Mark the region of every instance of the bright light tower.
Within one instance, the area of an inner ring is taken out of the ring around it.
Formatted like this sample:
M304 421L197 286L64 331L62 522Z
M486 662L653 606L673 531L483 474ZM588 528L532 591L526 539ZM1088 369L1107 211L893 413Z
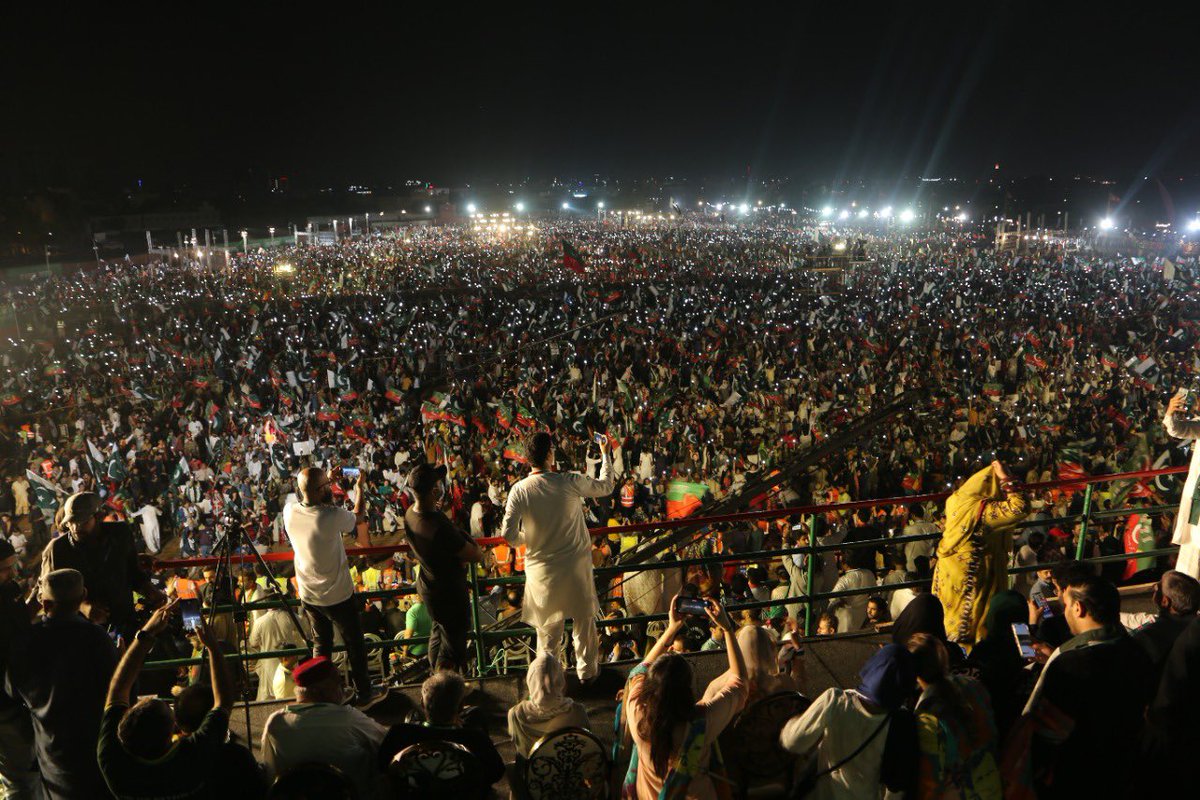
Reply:
M820 212L822 217L829 217L833 215L834 209L830 206L824 206Z
M425 206L424 208L424 212L427 213L431 213L431 207L429 206Z
M892 215L892 206L887 206L880 211L880 215L885 218L890 218Z
M965 222L968 220L968 216L966 212L961 212L956 215L956 219L960 222Z
M525 211L525 206L523 202L517 202L515 205L515 210L519 213Z
M859 219L865 219L868 215L868 210L865 208L859 211L857 215Z
M466 207L467 212L470 214L476 213L476 205L473 203L469 203Z
M849 210L844 209L840 211L838 216L839 220L846 220L849 218L850 214Z
M565 211L565 210L569 210L570 207L568 202L564 201L561 205L561 209Z
M1187 224L1187 231L1192 232L1200 231L1200 218L1191 220Z
M243 243L243 252L248 252L248 231L243 229L240 233Z
M1111 218L1107 217L1100 221L1099 227L1103 230L1112 230L1115 226L1115 222Z
M269 227L269 233L271 240L272 247L276 243L274 238L275 232L275 227Z
M916 218L915 212L911 209L904 209L900 215L900 220L905 223L911 222Z
M598 209L604 209L605 205L604 201L599 201L597 204Z
M748 213L749 209L749 205L746 203L742 203L739 207L740 213L744 214Z

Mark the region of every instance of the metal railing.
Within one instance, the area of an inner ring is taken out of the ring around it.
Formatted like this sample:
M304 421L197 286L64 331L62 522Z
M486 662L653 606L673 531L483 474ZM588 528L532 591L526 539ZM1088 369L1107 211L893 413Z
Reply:
M817 514L889 506L904 506L945 500L952 492L937 493L753 511L707 517L696 517L589 529L593 537L630 533L655 535L677 527L800 517L809 517L808 544L803 546L595 568L596 578L647 571L679 570L687 567L761 563L795 555L806 555L805 592L799 595L729 604L728 611L752 610L782 606L805 605L804 641L812 641L813 637L814 607L829 600L927 586L929 579L894 583L841 591L814 592L815 564L822 553L863 548L893 547L911 542L941 539L942 533L903 535L885 538L821 544L817 535ZM1125 481L1140 481L1188 472L1188 466L1101 475L1023 485L1021 492L1036 493L1083 486L1084 495L1080 514L1019 522L1016 529L1080 523L1075 555L1081 562L1099 564L1166 556L1177 552L1176 547L1090 558L1085 556L1092 522L1142 514L1150 516L1177 511L1177 504L1093 510L1093 489L1098 484ZM524 575L481 578L477 569L471 569L472 603L472 628L468 638L474 643L476 675L489 674L488 644L532 637L535 630L527 626L485 630L480 621L481 588L525 583ZM215 608L217 612L249 611L300 604L296 598L283 598ZM600 627L632 625L667 620L666 612L597 620ZM347 548L348 557L388 555L409 550L408 544ZM227 654L228 659L246 661L309 653L301 647L284 650ZM387 651L428 642L428 636L367 642L368 650ZM154 566L161 569L215 565L215 557L156 561ZM417 593L410 585L358 593L364 601ZM164 669L199 665L201 657L146 661L145 669ZM1032 572L1052 565L1041 563L1008 568L1008 575ZM264 560L291 561L291 552L262 553ZM482 547L507 544L502 537L476 539ZM251 563L255 556L232 556L233 563Z

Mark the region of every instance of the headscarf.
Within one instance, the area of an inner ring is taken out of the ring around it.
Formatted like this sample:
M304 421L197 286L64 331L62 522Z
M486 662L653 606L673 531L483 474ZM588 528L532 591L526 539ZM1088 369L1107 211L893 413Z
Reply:
M856 691L873 703L891 711L897 709L912 694L916 679L916 675L911 655L904 646L889 644L876 651L859 672L860 684Z
M944 642L947 638L944 619L945 615L944 609L939 599L930 592L921 592L912 599L896 619L892 628L893 642L904 647L913 634L926 633Z
M1017 591L1007 590L998 593L991 598L986 614L984 626L985 634L983 642L990 642L994 645L1002 643L1016 655L1018 650L1013 646L1011 627L1013 623L1028 623L1028 608L1025 599Z
M565 672L557 658L543 654L530 663L527 672L526 680L529 697L525 715L528 721L534 723L554 718L568 709L572 701L565 696L566 686Z

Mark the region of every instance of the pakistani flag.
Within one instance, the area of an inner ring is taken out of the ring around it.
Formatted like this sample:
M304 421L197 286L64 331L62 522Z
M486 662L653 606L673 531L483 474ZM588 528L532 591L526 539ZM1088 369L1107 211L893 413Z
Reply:
M513 441L506 444L503 450L503 458L526 464L528 463L525 446L522 443Z
M190 477L191 473L190 467L185 457L181 456L178 462L173 469L171 477L173 485L181 485L187 482Z
M106 471L107 477L114 481L120 482L127 478L127 471L123 460L119 453L109 460Z
M34 502L48 520L53 517L58 505L58 495L63 492L44 478L31 470L26 470L26 476L34 491Z
M571 243L562 238L563 260L563 266L579 275L585 275L586 273L584 260L582 256Z
M694 513L700 508L704 496L708 491L708 485L677 479L669 484L667 492L667 519L676 519L686 517Z

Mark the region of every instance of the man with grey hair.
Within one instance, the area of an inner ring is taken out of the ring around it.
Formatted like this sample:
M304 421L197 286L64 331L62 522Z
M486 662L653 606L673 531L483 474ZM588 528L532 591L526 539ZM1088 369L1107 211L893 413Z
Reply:
M69 497L62 510L62 524L67 534L53 539L43 552L41 571L43 579L54 570L71 569L80 572L87 587L90 601L108 608L110 624L128 640L135 633L132 592L136 591L145 597L149 605L156 607L164 603L165 597L151 582L149 575L139 567L134 549L132 528L125 522L102 522L103 503L99 495L91 492L80 492Z
M391 728L379 749L379 764L385 770L395 756L411 745L434 740L453 742L466 747L479 761L486 785L493 785L504 776L504 762L487 733L478 727L463 725L461 715L466 686L462 676L451 670L440 670L424 681L421 692L426 718L425 724L397 724Z
M43 619L32 626L23 652L14 653L9 666L8 691L29 706L33 722L35 750L45 793L50 798L102 798L110 796L97 764L96 749L108 683L117 662L116 646L104 630L80 615L80 606L88 596L82 573L73 569L57 569L42 575L40 590Z
M1153 686L1157 685L1168 656L1177 638L1196 617L1200 607L1200 582L1185 573L1173 570L1164 573L1153 589L1152 601L1157 611L1153 614L1121 614L1121 623L1131 630L1133 640L1138 643L1149 657L1153 666Z

